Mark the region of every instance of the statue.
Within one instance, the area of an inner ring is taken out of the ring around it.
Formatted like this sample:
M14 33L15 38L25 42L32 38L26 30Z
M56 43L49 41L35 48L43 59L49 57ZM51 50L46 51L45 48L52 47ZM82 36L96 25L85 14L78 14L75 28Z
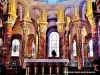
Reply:
M56 53L54 49L52 52L52 56L55 57L56 57Z

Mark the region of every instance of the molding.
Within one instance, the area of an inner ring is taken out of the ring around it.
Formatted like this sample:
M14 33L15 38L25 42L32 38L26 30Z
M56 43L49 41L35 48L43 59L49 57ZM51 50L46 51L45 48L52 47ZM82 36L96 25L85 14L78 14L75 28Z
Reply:
M64 24L66 22L62 21L64 22L57 22L57 24Z
M39 24L43 25L47 25L49 23L47 22L39 22Z

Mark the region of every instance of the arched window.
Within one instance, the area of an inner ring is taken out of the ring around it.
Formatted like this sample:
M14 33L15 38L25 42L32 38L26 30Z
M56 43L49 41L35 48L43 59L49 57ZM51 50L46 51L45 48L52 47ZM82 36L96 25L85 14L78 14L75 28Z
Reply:
M93 41L92 38L89 42L89 57L93 57L94 56L93 49Z
M2 27L2 19L0 17L0 27Z
M4 45L3 44L3 41L0 37L0 46Z
M18 39L14 39L12 42L12 51L11 56L15 56L18 57L19 55L20 45L20 41Z
M35 43L33 39L32 44L32 55L35 55Z
M76 41L74 39L73 44L73 49L72 54L73 56L77 56L76 47Z
M49 54L48 52L49 56L48 54L49 57L53 57L53 53L57 54L54 56L59 57L59 34L56 32L51 32L49 38L49 52L48 50Z

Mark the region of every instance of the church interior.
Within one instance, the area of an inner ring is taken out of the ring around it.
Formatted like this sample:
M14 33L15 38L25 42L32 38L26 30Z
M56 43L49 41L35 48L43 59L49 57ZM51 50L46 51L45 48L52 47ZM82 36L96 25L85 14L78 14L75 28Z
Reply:
M80 73L85 73L85 75L90 75L95 73L95 71L100 71L100 70L98 70L97 66L100 65L100 60L99 60L95 62L94 61L100 58L100 0L0 0L0 74L3 75L36 75L40 74L45 75L49 74L52 75L52 74L59 75L61 74L66 75L71 75L74 73L77 75L83 75ZM95 63L99 63L98 65L94 65Z

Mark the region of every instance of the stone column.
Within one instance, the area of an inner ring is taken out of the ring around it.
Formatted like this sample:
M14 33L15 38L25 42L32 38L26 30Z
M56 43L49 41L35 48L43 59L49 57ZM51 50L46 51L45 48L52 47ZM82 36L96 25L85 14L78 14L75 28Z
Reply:
M100 57L100 18L98 21L98 44L99 48L98 53L98 57Z
M49 71L50 75L52 74L52 63L49 63Z
M12 31L12 27L13 27L17 17L16 14L16 2L13 0L8 0L9 5L8 6L8 15L7 19L8 17L7 22L7 31L6 42L5 40L6 44L8 50L6 58L6 65L8 68L8 66L10 59L11 54L10 49L11 41Z
M28 75L28 68L26 66L26 75Z
M68 63L66 61L64 69L64 75L68 75Z
M96 28L95 23L95 19L94 21L95 17L94 19L93 15L92 2L92 0L86 0L87 8L87 10L86 15L91 26L92 37L94 37L94 32Z
M42 64L42 75L44 75L44 66L45 66L43 62Z
M28 56L28 51L27 46L28 34L28 25L27 24L23 24L22 26L23 32L23 40L24 44L23 42L24 46L24 56Z
M57 18L57 29L59 33L59 38L60 36L59 40L60 38L59 44L60 42L60 51L59 52L61 56L59 57L64 58L65 58L65 54L63 53L65 53L65 49L63 48L65 48L64 41L64 27L65 23L64 18L64 10L60 7L58 7L58 10L57 15L58 13ZM60 9L60 10L59 11L59 9Z
M60 39L60 51L58 51L62 54L60 54L61 56L59 57L64 58L65 58L65 54L63 53L65 53L65 49L63 48L65 48L64 41L65 36L64 35L64 24L66 23L62 22L57 22L57 26L59 26L57 28L59 29L57 29L59 33Z
M23 30L22 43L22 48L23 46L22 50L23 49L21 53L21 57L19 58L23 59L21 63L22 63L24 69L25 67L24 59L28 58L29 54L27 43L28 39L29 31L29 23L30 25L29 21L30 22L27 18L26 20L24 20L20 22L21 24L21 26ZM23 58L24 57L26 58Z
M91 14L93 10L92 9L92 0L86 0L87 10L87 15L90 15Z
M97 35L97 30L95 22L95 19L93 15L93 11L92 6L93 8L92 4L92 0L86 0L87 8L86 16L87 16L90 26L91 26L92 38L93 39L95 44L99 43L98 42L97 37L96 33ZM94 57L92 58L97 58L97 51L96 50L98 49L95 49L94 52Z
M81 35L82 37L81 33L81 29L82 29L81 25L81 21L78 19L74 21L73 20L74 25L76 25L75 29L76 28L77 28L76 31L76 46L77 50L76 48L77 52L77 59L78 65L78 69L81 69L82 67L82 59L81 61L82 57L81 55L82 45L82 39ZM78 16L77 15L77 17L78 17Z
M44 59L46 56L46 52L45 54L46 50L45 52L46 48L46 34L47 22L40 22L39 26L40 24L39 29L39 58Z
M57 71L57 75L59 75L59 65L60 64L56 63Z
M37 67L35 65L35 75L37 74Z
M81 55L82 51L82 39L81 35L82 37L81 33L81 29L80 25L82 24L78 23L77 30L77 51L78 63L78 69L81 69L82 67L82 59L81 61L82 57Z
M67 58L68 60L69 48L69 30L67 30L65 34L65 39L64 43L65 47L65 60Z
M30 74L30 67L28 66L27 70L28 68L28 75Z
M37 65L39 64L35 63L33 64L35 64L34 67L34 71L35 75L37 75Z
M30 69L29 65L30 64L26 63L26 74L24 75L29 75Z

